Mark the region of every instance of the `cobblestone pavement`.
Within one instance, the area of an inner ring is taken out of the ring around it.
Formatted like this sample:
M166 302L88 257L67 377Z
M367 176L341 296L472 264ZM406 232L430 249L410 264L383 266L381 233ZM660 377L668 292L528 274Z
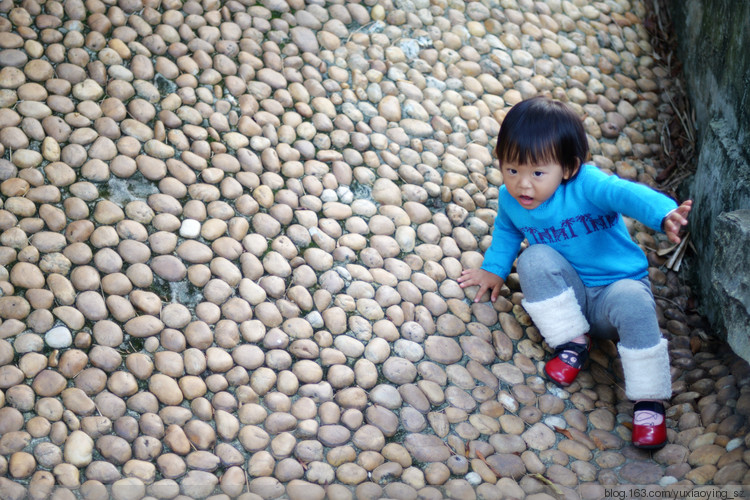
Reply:
M462 269L479 266L489 242L502 177L491 154L500 122L513 104L539 94L567 101L583 118L594 161L602 170L652 186L672 155L670 139L679 134L679 86L666 56L655 53L651 30L663 25L640 0L519 0L286 0L0 0L0 488L0 498L204 498L377 499L738 498L750 482L750 369L713 336L696 312L691 291L680 275L667 269L670 243L635 221L627 221L632 235L648 255L660 324L670 343L674 396L668 407L669 445L650 453L630 446L631 403L625 399L614 342L595 342L590 365L566 391L542 378L547 349L522 307L517 275L511 275L497 303L472 303L475 291L457 286Z

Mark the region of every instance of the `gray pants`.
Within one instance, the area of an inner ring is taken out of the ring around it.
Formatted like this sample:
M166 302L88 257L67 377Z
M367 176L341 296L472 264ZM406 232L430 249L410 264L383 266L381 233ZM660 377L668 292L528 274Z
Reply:
M626 393L630 399L668 399L671 395L671 381L666 340L662 338L655 311L655 304L648 279L636 280L628 279L617 281L609 285L596 287L586 287L569 262L551 247L544 245L531 245L520 256L517 263L517 269L524 297L523 305L547 342L553 348L586 333L594 337L619 340L618 350L622 359L626 385Z

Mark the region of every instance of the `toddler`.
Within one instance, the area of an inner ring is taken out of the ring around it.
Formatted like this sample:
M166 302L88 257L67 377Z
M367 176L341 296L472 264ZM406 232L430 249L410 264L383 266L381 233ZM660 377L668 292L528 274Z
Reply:
M589 155L587 139L580 118L565 104L538 96L519 103L508 112L501 126L496 151L504 181L499 193L499 205L490 247L487 251L480 269L465 270L458 280L461 287L478 286L475 302L489 291L490 300L495 301L517 255L522 241L528 239L529 247L518 256L517 271L524 296L523 305L554 354L544 367L549 380L563 387L571 384L587 359L590 347L588 336L619 339L618 350L622 360L626 396L634 402L632 442L638 448L658 448L667 443L663 401L671 398L671 381L667 341L661 337L648 275L648 262L643 252L631 239L621 214L634 218L655 230L663 230L674 243L680 242L679 231L686 223L693 202L687 200L679 206L671 199L645 186L607 175L593 165L584 163Z

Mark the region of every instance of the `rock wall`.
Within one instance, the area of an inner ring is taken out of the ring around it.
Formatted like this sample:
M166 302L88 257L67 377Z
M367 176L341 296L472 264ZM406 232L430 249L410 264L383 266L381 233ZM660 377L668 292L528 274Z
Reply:
M738 2L734 0L669 0L673 22L677 32L679 56L684 66L684 76L696 118L698 157L696 174L686 187L695 204L690 227L697 252L696 276L702 296L702 311L717 331L723 335L738 355L750 360L750 224L750 200L750 30L746 29L750 19L750 2Z

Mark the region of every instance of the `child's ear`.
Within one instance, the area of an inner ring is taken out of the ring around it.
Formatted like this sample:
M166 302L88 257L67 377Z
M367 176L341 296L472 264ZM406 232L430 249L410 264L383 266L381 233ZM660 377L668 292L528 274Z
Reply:
M567 181L568 180L574 176L575 176L579 169L580 169L581 163L580 159L576 158L576 166L572 171L568 171L568 170L564 171L563 179Z

